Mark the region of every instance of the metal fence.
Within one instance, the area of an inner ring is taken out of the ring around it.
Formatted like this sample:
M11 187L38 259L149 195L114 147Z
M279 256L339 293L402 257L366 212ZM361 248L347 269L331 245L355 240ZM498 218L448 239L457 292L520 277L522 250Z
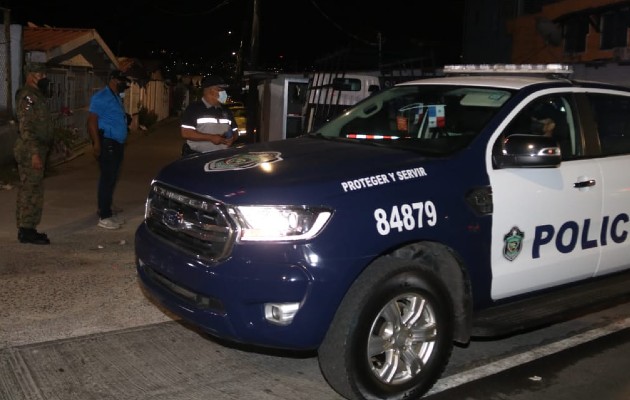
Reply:
M73 67L65 68L50 68L47 72L47 76L50 81L50 96L47 100L48 106L52 116L55 135L55 141L50 158L52 163L61 162L76 156L89 141L89 136L87 130L87 120L90 97L92 92L93 74L85 68Z

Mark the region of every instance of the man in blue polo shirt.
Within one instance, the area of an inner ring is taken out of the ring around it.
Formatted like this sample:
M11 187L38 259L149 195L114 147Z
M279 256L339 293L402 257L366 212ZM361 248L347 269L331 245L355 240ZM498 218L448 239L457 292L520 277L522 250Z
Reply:
M112 208L113 196L124 155L124 145L127 138L128 130L127 116L124 108L122 95L129 86L129 80L120 70L114 70L109 75L108 84L93 95L90 102L87 126L92 141L94 157L99 161L100 175L98 183L97 198L99 220L98 226L107 229L119 229L124 222L123 218L113 215Z

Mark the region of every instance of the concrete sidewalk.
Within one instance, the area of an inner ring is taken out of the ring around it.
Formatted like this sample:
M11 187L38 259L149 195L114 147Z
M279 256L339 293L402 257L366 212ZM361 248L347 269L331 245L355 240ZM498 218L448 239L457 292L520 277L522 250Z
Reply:
M179 157L181 146L177 119L162 122L148 132L131 132L119 181L114 197L114 203L123 209L122 215L128 221L120 230L107 230L97 226L96 203L96 189L98 177L98 166L89 146L79 157L53 168L45 180L45 202L42 222L38 228L50 236L51 244L47 246L18 243L15 219L16 188L0 191L0 348L121 329L170 320L165 314L147 300L141 292L136 280L133 243L135 230L143 218L145 200L151 180L160 168Z
M98 175L98 165L91 153L91 147L87 146L82 154L72 160L51 168L45 182L45 202L43 218L38 230L47 232L53 244L70 231L74 231L78 227L85 229L97 224L96 207L96 190ZM123 209L126 216L133 217L144 205L144 201L151 179L162 166L179 157L182 142L177 119L169 119L160 123L150 131L135 131L130 133L120 179L114 197L114 203ZM0 241L14 241L18 243L16 239L17 231L15 221L15 198L17 191L15 187L11 190L0 190Z

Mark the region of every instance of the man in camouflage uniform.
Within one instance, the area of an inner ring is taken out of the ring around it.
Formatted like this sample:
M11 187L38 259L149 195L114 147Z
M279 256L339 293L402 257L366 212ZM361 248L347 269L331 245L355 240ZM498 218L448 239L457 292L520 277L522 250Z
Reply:
M17 162L20 184L17 195L16 219L18 231L18 239L21 243L44 244L50 244L47 234L38 232L36 228L42 218L44 189L43 183L47 158L53 143L53 130L51 116L45 101L45 97L48 91L49 81L46 77L45 65L32 63L25 66L25 85L16 92L16 106L19 134L14 147L14 156Z

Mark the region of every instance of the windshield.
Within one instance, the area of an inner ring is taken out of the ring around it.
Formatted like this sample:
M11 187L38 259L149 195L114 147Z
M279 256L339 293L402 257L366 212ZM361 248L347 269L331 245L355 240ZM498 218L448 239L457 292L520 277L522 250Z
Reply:
M414 85L394 87L376 94L362 101L318 129L314 134L330 138L361 141L422 151L428 153L446 155L466 147L480 132L512 94L510 90L494 88L471 87L448 85Z

